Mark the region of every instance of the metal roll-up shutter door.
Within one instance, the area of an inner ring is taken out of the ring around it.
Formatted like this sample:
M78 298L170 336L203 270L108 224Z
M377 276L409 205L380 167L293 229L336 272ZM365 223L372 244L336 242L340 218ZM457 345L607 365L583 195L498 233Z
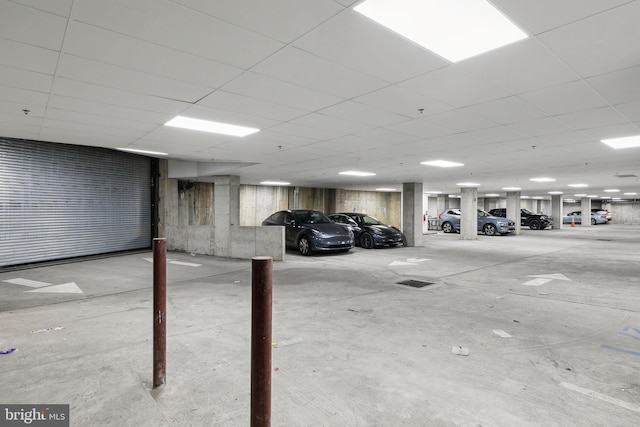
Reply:
M151 247L151 158L101 148L0 138L0 267Z

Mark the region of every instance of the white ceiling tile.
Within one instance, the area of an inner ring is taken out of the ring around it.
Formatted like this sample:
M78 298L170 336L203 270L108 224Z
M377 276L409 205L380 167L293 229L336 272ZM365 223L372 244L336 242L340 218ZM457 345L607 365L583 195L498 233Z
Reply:
M250 31L171 2L159 2L152 0L132 0L115 3L99 0L84 0L75 7L74 19L116 32L205 58L246 69L282 48L283 44Z
M137 121L122 119L106 116L90 114L54 108L48 108L46 115L47 120L55 120L63 122L101 126L109 128L115 127L119 129L146 132L153 130L159 124L141 122Z
M337 118L349 117L350 121L366 124L373 127L386 126L406 121L409 118L386 111L357 102L351 101L345 101L345 102L320 110L319 113Z
M461 67L512 94L519 94L542 88L576 80L578 76L560 59L535 39L526 39L469 59L460 63Z
M209 0L172 0L177 3L230 23L284 43L289 43L306 33L309 28L313 28L321 24L344 8L329 0L271 0L267 2L246 0L217 0L213 2Z
M324 93L270 77L251 72L246 72L224 86L223 90L277 104L309 111L317 110L344 101L342 98Z
M576 81L549 87L518 95L518 97L541 110L550 115L556 115L585 110L606 106L608 104L603 97L589 85L582 80Z
M497 123L496 122L479 116L464 110L459 109L433 115L425 118L424 120L428 122L451 130L457 132L463 132L494 127Z
M507 97L509 93L490 83L485 79L480 78L455 65L451 65L440 69L406 81L399 84L399 86L437 100L451 106L462 107L473 105L491 100Z
M416 118L422 117L450 110L454 108L452 106L416 92L396 85L392 85L353 99L357 102L373 106L405 117Z
M640 120L640 100L636 101L620 104L614 106L620 114L621 114L625 117L630 121L634 121L635 122Z
M4 1L0 3L0 38L2 38L26 44L54 50L60 50L62 45L67 24L67 20L63 17L8 1Z
M552 117L546 117L537 119L521 121L516 123L509 124L508 127L522 132L532 136L542 136L568 132L574 129L573 128L557 119Z
M52 95L47 107L67 111L119 119L158 124L165 123L175 115L132 108L120 105L115 105L93 101L56 95Z
M63 78L134 92L191 103L195 102L211 92L212 88L154 75L68 55L63 55L59 66L58 75Z
M425 139L438 137L452 133L452 130L443 126L440 126L440 123L434 123L425 119L414 119L397 124L388 126L385 128L390 131L402 133L415 137ZM396 142L395 138L393 141Z
M58 57L58 53L54 51L27 44L15 42L5 39L0 39L0 64L8 67L21 69L45 74L54 75L56 69ZM3 82L0 79L0 84Z
M295 48L287 47L267 59L252 69L256 72L292 83L303 87L312 88L331 95L340 96L347 99L359 96L386 86L386 83L369 75L338 65Z
M604 107L578 112L565 114L557 116L555 118L579 130L590 129L626 123L628 121L612 107Z
M482 141L489 142L500 142L526 138L530 136L529 133L506 126L497 126L468 132L468 134Z
M628 2L630 0L564 0L560 1L554 0L492 0L493 3L519 25L530 31L532 34L538 34L582 19Z
M592 86L595 90L611 104L617 104L634 101L640 99L640 65L619 71L593 77L586 80L588 84Z
M345 133L349 134L350 133L361 132L372 128L372 125L368 125L354 121L349 121L319 113L312 113L302 116L290 121L290 123L307 127L313 129L313 128L322 129L329 129L340 134Z
M464 108L464 110L502 125L518 122L542 118L546 114L515 97L511 96Z
M30 7L65 17L67 17L70 15L72 7L74 0L58 0L52 1L30 0L11 0L11 1Z
M636 41L640 39L640 27L637 20L640 15L640 2L632 1L621 6L550 31L540 35L540 39L546 46L550 50L563 59L565 63L583 77L588 77L639 65L640 59Z
M82 23L74 22L69 30L72 34L65 46L65 54L71 55L154 75L213 88L218 87L240 74L243 70L208 59L172 49L142 40L109 31ZM85 42L92 39L92 43Z
M134 92L126 91L119 89L58 77L55 81L52 93L63 96L99 102L111 105L170 114L175 115L180 113L191 104L165 98Z
M0 85L8 86L16 88L46 93L50 91L54 77L51 75L34 72L5 66L0 66Z
M349 67L391 83L397 83L435 69L445 66L448 62L418 45L388 30L359 13L349 10L324 23L294 42L293 46L336 63ZM385 55L380 55L381 51L385 51Z
M13 87L0 85L0 100L15 103L21 107L20 110L23 108L33 109L35 107L42 106L42 107L46 106L49 98L48 92L41 92Z
M181 115L194 118L227 123L242 126L264 129L276 125L280 121L262 116L251 115L246 112L233 110L208 107L201 105L193 105L182 111Z
M308 113L308 111L255 98L237 94L222 90L218 90L199 101L198 105L224 110L234 111L240 113L253 115L270 119L287 121Z

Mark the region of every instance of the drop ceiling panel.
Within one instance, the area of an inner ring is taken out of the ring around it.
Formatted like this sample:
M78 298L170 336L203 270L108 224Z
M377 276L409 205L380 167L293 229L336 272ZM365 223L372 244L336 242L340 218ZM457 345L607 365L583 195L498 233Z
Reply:
M3 1L0 5L0 38L2 38L26 44L45 48L53 50L60 50L61 48L68 20L63 17L25 6L8 1Z
M441 126L455 132L463 132L494 127L498 123L461 109L436 114L425 118L424 120L435 125Z
M159 2L151 0L136 0L115 3L98 0L84 0L74 7L74 16L75 20L164 46L241 68L248 68L281 48L282 44L239 27L171 2Z
M551 135L573 131L573 127L553 117L546 117L544 118L522 121L515 123L509 124L508 127L514 129L532 136L541 137L539 136Z
M54 108L48 108L46 116L47 120L56 120L69 123L70 125L75 124L84 124L102 126L109 128L137 131L145 133L155 129L158 125L136 121L121 119L117 119L113 117L83 113Z
M445 66L448 62L418 45L370 20L359 13L349 10L318 27L294 42L294 46L328 60L376 77L389 83L397 83L435 69ZM387 53L380 56L381 50Z
M46 106L49 96L47 92L39 92L31 90L21 89L16 87L0 85L0 100L14 103L20 107L20 109L25 108L31 109L37 106ZM4 80L0 80L4 83Z
M301 86L318 90L325 93L349 99L381 88L388 85L386 83L369 75L341 66L292 47L286 47L252 69L256 72Z
M343 101L343 98L314 90L274 78L252 72L246 72L224 86L223 90L234 93L293 108L297 108L309 111L320 109Z
M308 29L316 27L344 9L331 0L271 0L267 2L261 1L239 0L217 0L213 2L209 0L174 0L174 2L217 18L225 22L230 23L284 43L289 43L306 33Z
M437 100L448 105L456 107L463 107L505 97L509 95L509 93L495 85L491 84L485 79L480 78L455 65L452 65L400 83L399 86Z
M141 72L68 55L64 55L61 60L58 73L60 77L112 88L132 92L192 103L209 93L212 89L207 87Z
M0 66L1 84L5 86L34 91L47 93L51 88L54 76L35 72L4 66Z
M368 125L374 127L382 127L403 122L408 120L408 118L357 102L349 101L344 102L321 110L318 113L336 118L340 118L349 117L351 121Z
M578 76L564 62L551 52L536 39L526 39L469 59L461 63L461 67L512 94L518 94L542 88L576 80Z
M587 83L589 84L611 104L617 104L640 100L640 66L630 68L594 77L587 79Z
M53 95L48 104L49 108L53 108L67 111L119 119L135 121L143 123L161 124L166 122L173 117L173 115L131 108L123 106L109 104L57 95Z
M522 94L518 96L521 99L550 115L557 115L591 109L606 106L607 102L598 92L583 80L575 81L545 88Z
M626 123L626 119L613 108L611 107L603 107L595 109L572 113L556 116L557 119L579 130L590 129Z
M616 8L584 19L540 35L540 40L552 51L559 56L573 69L583 77L588 77L639 65L640 61L638 54L637 42L640 38L640 27L637 20L640 15L640 2L633 1Z
M353 99L357 102L373 106L388 111L393 112L401 116L413 118L418 118L450 110L454 108L452 106L416 92L396 85L384 87L384 88Z
M504 12L519 25L524 27L532 33L537 34L574 22L629 2L629 0L564 0L559 2L556 0L491 0L497 7Z
M61 0L51 1L31 0L12 0L13 2L38 9L44 11L59 15L67 18L70 14L74 0Z
M51 75L55 74L58 57L58 53L54 51L27 44L15 42L5 39L0 39L0 64L8 67L26 70Z
M65 54L77 56L95 61L141 72L154 76L160 76L179 81L192 83L205 87L214 88L220 86L241 73L241 69L233 67L205 58L182 52L152 43L77 22L74 22L70 30L72 34L65 46ZM92 40L91 44L85 41Z
M497 123L505 125L507 124L543 118L546 114L515 97L512 96L488 102L464 108L464 110Z
M240 95L222 90L218 90L199 101L197 105L223 110L227 110L245 114L268 118L269 119L287 121L308 113L308 111L302 109L292 108L284 105L266 101L252 97Z

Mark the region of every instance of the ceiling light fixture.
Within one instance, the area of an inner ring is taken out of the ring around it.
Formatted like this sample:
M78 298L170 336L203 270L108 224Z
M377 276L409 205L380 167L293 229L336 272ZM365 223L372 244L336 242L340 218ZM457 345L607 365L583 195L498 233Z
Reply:
M378 191L385 192L391 192L398 191L394 188L377 188L374 190Z
M241 126L218 122L192 118L181 116L177 116L164 124L167 126L187 129L240 137L243 137L258 132L260 129Z
M597 198L595 199L599 198L599 195L587 195L587 197L592 198Z
M468 187L476 187L481 185L480 183L468 182L459 182L461 183L456 183L457 186Z
M502 189L506 191L519 191L522 189L519 187L503 187Z
M556 179L547 177L538 177L534 178L530 178L530 181L539 182L552 182L556 181Z
M637 193L635 192L627 192L622 194L626 195L637 195Z
M261 185L276 186L287 186L291 184L290 182L282 181L264 181L260 182Z
M485 197L499 197L500 195L501 194L493 193L488 193L490 194L486 194Z
M440 191L424 191L425 194L441 194L444 192Z
M459 0L453 1L431 0L366 0L356 6L354 10L452 62L457 62L482 53L504 46L522 39L527 38L527 34L519 28L486 0Z
M618 189L605 189L602 191L609 193L616 193L621 191Z
M555 195L560 195L564 193L561 191L549 191L548 194Z
M340 175L344 175L355 176L364 177L377 175L374 173L369 172L353 171L342 171L344 172L339 172Z
M587 194L586 194L580 193L582 194L574 194L574 197L588 197Z
M584 188L590 186L587 184L568 184L569 187L580 188Z
M168 153L152 151L136 149L124 148L116 148L117 150L135 153L142 154L156 155L163 156L168 156Z
M464 164L460 163L443 160L435 160L433 161L425 161L421 162L421 164L431 166L441 167L445 168L452 167L457 167L464 166Z
M615 149L620 149L629 148L640 147L640 135L634 135L636 136L622 137L620 138L602 139L601 142Z

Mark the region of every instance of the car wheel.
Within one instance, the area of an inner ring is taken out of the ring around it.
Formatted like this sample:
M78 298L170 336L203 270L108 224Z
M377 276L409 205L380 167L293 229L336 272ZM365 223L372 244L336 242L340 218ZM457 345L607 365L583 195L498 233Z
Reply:
M368 233L363 233L360 238L360 243L362 248L369 249L373 248L374 244L374 242L372 236Z
M307 237L306 236L302 236L299 241L298 244L298 248L301 254L307 256L305 255L310 255L311 251L311 246L309 241Z
M592 225L596 225L596 221L595 218L591 218L591 223Z
M541 225L540 221L535 220L530 223L530 229L533 230L539 230L541 229Z
M491 224L486 224L483 229L484 234L488 236L492 236L496 235L496 230L497 232L495 225Z
M454 232L454 228L451 222L444 222L442 225L442 229L444 233L452 233Z

